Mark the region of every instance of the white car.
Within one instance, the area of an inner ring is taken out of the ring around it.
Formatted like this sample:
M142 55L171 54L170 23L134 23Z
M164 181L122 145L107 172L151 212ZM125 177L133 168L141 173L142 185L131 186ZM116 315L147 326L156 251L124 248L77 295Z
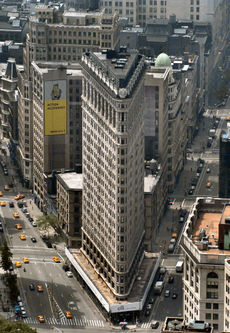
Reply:
M66 271L66 275L69 277L73 277L73 273L70 271Z
M37 223L36 222L32 222L32 226L35 227L37 227Z

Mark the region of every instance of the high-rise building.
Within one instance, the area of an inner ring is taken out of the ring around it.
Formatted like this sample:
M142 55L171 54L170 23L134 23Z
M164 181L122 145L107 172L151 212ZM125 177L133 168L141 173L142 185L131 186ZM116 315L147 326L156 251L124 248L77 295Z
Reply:
M130 53L123 47L119 52L108 51L100 53L85 53L82 59L83 76L82 99L83 174L82 240L82 252L98 274L105 282L117 299L125 299L129 294L133 284L137 270L143 258L144 250L144 146L143 113L144 80L145 64L144 57L135 52Z
M230 198L230 134L228 130L226 133L220 136L220 141L219 162L219 197L222 198Z

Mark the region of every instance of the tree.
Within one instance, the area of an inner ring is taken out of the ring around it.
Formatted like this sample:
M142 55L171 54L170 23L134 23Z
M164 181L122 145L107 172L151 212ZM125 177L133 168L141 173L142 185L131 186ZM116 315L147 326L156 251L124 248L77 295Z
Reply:
M15 322L7 320L3 318L0 318L0 327L1 333L16 333L20 332L21 333L35 333L38 331L35 329L31 328L26 324L22 322Z
M44 230L49 232L49 228L51 227L55 229L58 225L58 219L54 214L50 214L48 215L43 215L37 218L37 222L40 229Z
M9 271L10 267L12 266L12 262L11 257L12 259L12 254L7 244L6 239L3 244L3 247L1 249L1 261L2 267L4 270L5 271Z
M17 285L17 275L13 274L15 275L11 274L13 275L8 275L6 280L10 291L10 299L14 302L18 301L17 300L17 299L19 292Z

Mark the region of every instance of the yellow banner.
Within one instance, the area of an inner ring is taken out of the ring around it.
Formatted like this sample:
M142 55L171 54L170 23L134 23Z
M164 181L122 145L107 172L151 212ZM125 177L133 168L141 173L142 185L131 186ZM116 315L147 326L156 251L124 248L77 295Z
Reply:
M46 100L45 103L45 135L62 135L66 134L67 130L66 125L67 117L66 112L67 114L66 105L66 100Z

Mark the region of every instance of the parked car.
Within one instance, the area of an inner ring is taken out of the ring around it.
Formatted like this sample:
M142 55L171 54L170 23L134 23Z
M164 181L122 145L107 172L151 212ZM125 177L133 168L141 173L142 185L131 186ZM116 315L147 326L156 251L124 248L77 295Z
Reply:
M159 326L159 322L154 320L154 321L151 322L151 328L153 329L157 329Z
M175 278L171 275L169 275L168 279L168 283L173 283L174 279Z
M165 291L165 297L169 297L170 295L170 290L168 289L166 290Z

